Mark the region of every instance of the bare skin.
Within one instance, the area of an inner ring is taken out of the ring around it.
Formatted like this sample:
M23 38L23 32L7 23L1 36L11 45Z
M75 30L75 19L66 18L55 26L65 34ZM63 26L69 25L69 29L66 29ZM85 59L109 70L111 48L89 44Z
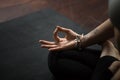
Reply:
M112 56L119 60L120 60L120 58L119 51L116 49L111 41L107 41L103 43L102 46L103 49L102 50L101 56L99 57L108 56ZM114 61L109 67L109 68L112 72L114 75L111 80L120 80L119 73L120 75L120 61Z
M53 33L54 37L55 42L54 40L53 42L44 40L39 40L40 44L41 42L41 47L44 48L48 48L48 50L53 51L58 51L62 50L71 49L75 47L75 43L77 43L73 40L77 37L75 36L79 34L75 32L70 29L65 28L58 26L57 26ZM109 19L107 20L96 28L87 34L82 38L82 47L86 47L97 43L100 43L107 40L112 37L113 37L114 33L113 25L111 23ZM61 38L57 35L59 31L60 32L66 33L66 36L63 38ZM81 38L81 35L80 36Z
M119 61L120 58L119 51L116 49L111 41L108 40L102 44L102 52L100 57L107 56L112 56L118 59Z
M76 38L76 34L77 36L78 34L70 29L65 28L58 26L57 26L53 33L54 35L54 39L55 41L54 42L43 40L38 41L42 44L41 47L44 48L48 48L48 50L53 51L58 51L63 50L70 49L74 48L75 43L74 39ZM59 31L62 32L66 33L66 36L63 38L59 38L61 37L57 36L57 34Z
M114 28L110 20L108 18L106 21L101 24L93 30L84 36L84 39L82 45L83 43L83 47L86 47L94 44L103 42L113 37L114 35Z
M100 25L90 32L87 34L83 36L85 37L81 37L83 35L80 35L81 40L82 41L81 44L82 44L81 47L86 47L94 44L98 44L102 42L105 42L103 46L103 50L101 55L102 56L100 57L105 56L107 55L112 56L118 59L120 59L120 55L118 51L110 41L107 41L106 43L105 41L109 39L110 38L114 37L114 28L110 20L109 19L107 20ZM67 50L72 49L74 48L76 43L75 41L76 35L79 35L79 34L70 29L65 28L58 26L57 26L53 33L54 41L40 40L38 41L41 43L41 47L43 48L47 48L50 51L56 51ZM120 75L120 65L119 67L120 63L119 65L120 62L118 61L114 61L116 62L113 62L111 66L108 68L115 74L114 77L110 80L120 80L119 73ZM62 32L66 34L67 35L63 38L60 38L58 35L58 32ZM118 41L118 36L117 39Z

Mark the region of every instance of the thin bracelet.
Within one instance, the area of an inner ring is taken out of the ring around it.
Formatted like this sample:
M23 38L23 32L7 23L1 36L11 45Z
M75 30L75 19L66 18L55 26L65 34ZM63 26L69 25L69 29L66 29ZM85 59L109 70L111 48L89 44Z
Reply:
M80 35L82 36L78 35L77 34L75 41L76 41L75 48L80 49L78 50L82 50L82 44L81 46L82 40L81 39L83 38L84 34Z

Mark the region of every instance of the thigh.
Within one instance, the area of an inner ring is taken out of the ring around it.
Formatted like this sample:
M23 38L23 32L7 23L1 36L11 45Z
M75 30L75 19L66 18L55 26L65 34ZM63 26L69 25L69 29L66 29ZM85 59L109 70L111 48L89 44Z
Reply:
M98 51L87 49L82 51L76 50L71 50L56 52L50 52L48 58L48 65L50 69L53 74L59 76L60 74L60 76L64 75L63 76L65 75L67 78L67 76L69 77L73 77L78 78L76 77L83 78L85 79L86 78L90 78L91 75L94 67L95 67L95 65L99 57L100 52Z
M88 49L82 50L82 51L74 49L73 50L69 50L57 52L53 52L49 53L49 59L54 57L54 59L68 59L76 61L81 63L85 65L90 67L90 68L94 69L94 67L95 67L98 60L100 56L101 52L96 50Z

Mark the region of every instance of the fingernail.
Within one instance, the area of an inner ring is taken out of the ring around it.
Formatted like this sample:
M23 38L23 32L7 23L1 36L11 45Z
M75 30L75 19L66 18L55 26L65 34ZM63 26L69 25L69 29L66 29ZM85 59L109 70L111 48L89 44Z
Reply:
M39 41L40 43L44 41L42 40Z
M41 39L40 41L42 41Z

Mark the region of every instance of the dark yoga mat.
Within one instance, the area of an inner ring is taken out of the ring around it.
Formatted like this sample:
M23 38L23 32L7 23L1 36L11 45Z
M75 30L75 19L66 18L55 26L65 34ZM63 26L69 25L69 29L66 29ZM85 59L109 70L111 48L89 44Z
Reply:
M51 78L52 74L50 72L48 68L47 61L48 53L49 53L47 49L44 49L40 48L40 44L38 42L39 38L40 39L52 40L52 36L53 30L54 30L56 25L60 25L65 27L70 28L77 32L82 33L86 33L86 31L81 28L81 27L65 17L50 9L45 9L38 12L27 15L13 20L2 23L0 23L0 73L1 75L0 80L51 80ZM96 49L96 47L93 48Z

